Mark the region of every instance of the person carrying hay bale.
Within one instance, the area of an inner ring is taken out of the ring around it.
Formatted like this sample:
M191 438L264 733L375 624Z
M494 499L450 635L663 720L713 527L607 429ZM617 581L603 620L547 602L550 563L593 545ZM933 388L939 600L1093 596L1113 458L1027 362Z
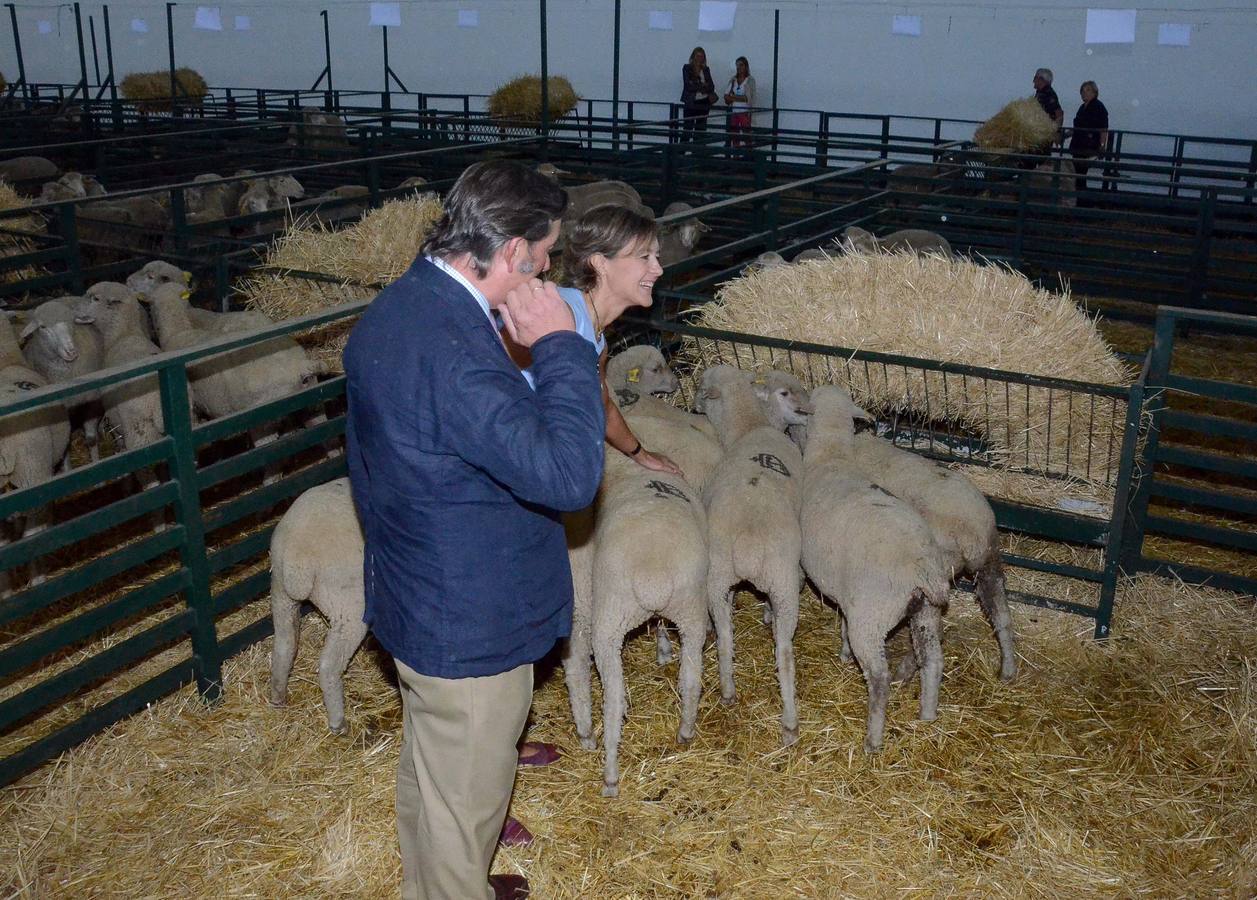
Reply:
M533 75L519 77L501 86L488 97L487 108L490 116L504 125L513 125L534 128L540 126L542 117L541 77ZM562 76L552 76L547 79L547 102L548 122L553 123L572 112L576 107L580 99L569 80Z
M397 664L403 708L403 737L398 768L397 809L403 871L402 897L526 897L525 878L487 874L509 805L518 757L516 747L531 706L533 665L572 629L572 581L560 512L580 510L592 502L602 475L604 420L594 348L573 329L572 315L555 288L532 277L545 271L567 200L557 183L516 162L500 160L471 165L450 190L444 212L409 271L379 294L353 330L344 353L348 406L346 429L349 480L365 538L365 620ZM492 311L497 310L511 339L531 350L537 390L531 389L499 338Z
M129 74L122 79L120 86L124 98L135 102L137 109L143 112L169 111L172 107L172 100L198 105L208 93L208 86L204 77L191 68L184 67L175 70L175 97L171 98L171 85L169 72L164 71Z
M1034 98L1057 127L1058 133L1063 121L1064 113L1058 97L1052 85L1054 75L1052 70L1047 68L1040 68L1036 70L1032 83L1035 90Z

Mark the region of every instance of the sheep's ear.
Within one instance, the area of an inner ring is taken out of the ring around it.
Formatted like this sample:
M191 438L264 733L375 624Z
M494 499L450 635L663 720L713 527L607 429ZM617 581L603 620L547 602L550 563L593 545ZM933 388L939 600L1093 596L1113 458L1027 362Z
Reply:
M38 321L29 320L21 330L19 334L19 341L25 341L35 333L40 328Z
M639 367L633 367L628 370L626 377L627 382L635 384L640 382L641 368Z
M715 386L707 386L702 390L702 395L705 399L712 400L717 400L721 398L721 389Z
M698 231L704 233L709 232L713 229L711 226L705 223L700 220L694 219L693 222Z

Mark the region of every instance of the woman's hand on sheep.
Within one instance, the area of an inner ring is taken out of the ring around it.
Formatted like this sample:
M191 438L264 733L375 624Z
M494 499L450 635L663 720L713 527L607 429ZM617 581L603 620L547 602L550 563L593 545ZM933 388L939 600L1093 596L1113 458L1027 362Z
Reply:
M658 471L684 477L684 473L672 460L662 453L654 453L644 449L629 457L641 466L652 471Z
M530 281L511 290L498 308L506 330L511 339L523 347L529 347L546 335L559 331L574 331L573 320L569 309L558 293L557 287L553 283L532 279Z

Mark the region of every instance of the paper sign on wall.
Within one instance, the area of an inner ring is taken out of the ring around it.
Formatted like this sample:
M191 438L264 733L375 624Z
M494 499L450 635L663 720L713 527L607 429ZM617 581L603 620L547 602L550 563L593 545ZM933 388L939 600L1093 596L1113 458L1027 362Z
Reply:
M1158 30L1158 44L1166 46L1180 46L1185 47L1190 45L1191 24L1161 23Z
M459 28L477 28L479 25L479 14L478 10L470 9L460 9L458 12L458 19L457 23Z
M648 26L650 30L672 31L673 27L673 17L671 11L650 10L648 18Z
M912 15L895 15L892 19L892 34L898 35L915 36L919 37L922 33L922 20L920 16Z
M1086 21L1085 44L1135 43L1136 9L1087 9Z
M130 30L135 33L142 34L148 33L149 29L146 20L141 18L135 18L131 20L130 26Z
M401 26L400 3L381 3L372 2L370 6L370 25L374 26L397 27Z
M237 15L234 18L234 29L240 31L251 30L251 20L249 16Z
M737 6L736 0L701 0L699 10L699 31L717 32L733 30Z
M222 26L220 7L214 7L198 6L195 11L194 28L203 30L222 31Z
M47 20L37 20L37 33L46 35L52 33L53 29L51 21Z

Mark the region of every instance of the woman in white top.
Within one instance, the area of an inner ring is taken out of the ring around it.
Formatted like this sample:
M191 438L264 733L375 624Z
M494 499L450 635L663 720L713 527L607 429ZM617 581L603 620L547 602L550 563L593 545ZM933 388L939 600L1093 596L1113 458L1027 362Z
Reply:
M737 57L735 74L730 80L723 98L730 111L728 128L730 133L730 143L732 147L750 147L751 111L754 104L755 81L749 70L749 62L745 56Z
M653 219L626 207L602 206L589 211L572 225L565 239L563 263L571 287L560 287L559 293L571 310L577 331L594 345L598 352L606 419L606 442L646 469L682 474L679 468L666 456L643 447L614 403L605 381L607 346L603 331L630 307L651 307L654 282L662 275L656 224ZM514 359L526 366L528 362L526 352L507 344ZM524 367L525 377L531 381L531 373Z

